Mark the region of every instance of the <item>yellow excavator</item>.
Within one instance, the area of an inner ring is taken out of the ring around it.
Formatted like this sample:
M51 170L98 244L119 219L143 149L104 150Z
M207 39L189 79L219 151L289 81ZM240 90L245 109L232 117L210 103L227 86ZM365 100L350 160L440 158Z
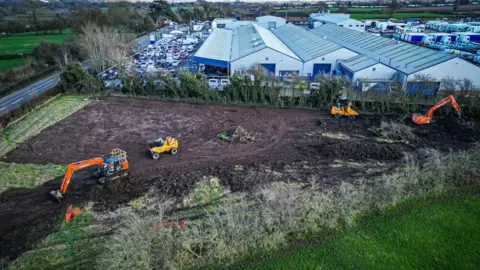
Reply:
M87 160L76 162L70 163L68 167L62 183L60 189L58 190L51 191L50 194L57 202L61 201L66 193L74 172L81 169L97 165L97 170L93 174L94 177L98 178L98 184L104 184L108 180L116 179L122 177L128 176L129 163L128 165L127 154L125 151L119 149L115 149L111 152L110 156L105 159L101 157L94 158Z
M161 137L156 140L152 141L148 143L150 153L151 152L152 159L157 159L159 158L161 153L169 152L170 154L174 155L178 153L178 147L179 145L178 140L172 137L168 136L164 141Z

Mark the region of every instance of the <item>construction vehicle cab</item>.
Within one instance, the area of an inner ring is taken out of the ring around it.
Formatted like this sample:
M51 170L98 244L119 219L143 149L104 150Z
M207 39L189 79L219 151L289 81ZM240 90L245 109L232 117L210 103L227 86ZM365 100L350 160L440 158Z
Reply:
M426 114L413 114L412 117L412 121L417 124L428 124L432 121L433 113L439 108L449 103L452 103L452 105L459 116L461 115L460 107L452 95L449 95L449 96L443 99L429 109Z
M342 116L346 116L352 119L355 119L358 115L359 117L359 113L353 109L352 110L352 106L351 102L348 102L348 105L342 104L340 103L342 102L337 101L336 105L332 106L331 110L331 114L335 116L337 119L341 117Z
M166 137L165 142L161 137L156 140L149 142L149 150L151 153L153 159L157 159L159 158L161 153L169 152L170 154L174 155L178 153L178 140L174 138L169 136L170 137Z
M98 183L102 184L109 180L120 178L128 175L129 163L128 165L127 154L125 151L118 149L114 149L111 153L108 158L105 159L101 157L94 158L87 160L76 162L70 163L68 167L65 175L60 189L58 190L51 191L50 194L56 201L60 202L63 198L68 188L69 184L74 172L81 169L97 165L97 170L93 174L94 177L98 178Z

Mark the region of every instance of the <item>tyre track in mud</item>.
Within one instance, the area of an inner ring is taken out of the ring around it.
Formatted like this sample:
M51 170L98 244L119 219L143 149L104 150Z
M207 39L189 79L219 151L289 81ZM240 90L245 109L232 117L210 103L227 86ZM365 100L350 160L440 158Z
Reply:
M256 184L255 176L243 179L230 173L233 165L244 165L254 169L263 164L275 167L279 163L286 164L299 161L306 161L310 164L327 163L336 159L344 160L350 158L357 160L371 159L381 161L385 159L395 160L399 154L383 151L396 145L381 146L372 138L367 143L333 140L317 135L322 132L339 132L358 135L370 138L369 127L380 122L380 117L366 117L351 124L347 119L335 120L328 114L313 110L256 108L164 102L159 101L115 98L107 98L97 103L93 103L69 117L50 127L9 153L4 161L23 163L53 163L62 164L95 157L107 153L112 149L118 147L128 152L131 170L129 179L99 186L91 175L91 170L87 169L76 173L65 198L60 205L48 199L47 192L59 188L62 176L34 189L11 189L0 193L0 254L7 259L13 259L51 233L57 230L64 212L68 204L82 205L91 200L105 209L112 209L142 195L152 187L173 196L187 192L199 178L205 175L219 175L227 181L236 185L237 190L252 188ZM152 160L147 149L147 142L160 135L178 137L180 144L180 152L174 156L167 154L161 156L160 160ZM239 124L249 131L259 133L255 141L244 144L223 142L217 137L218 133ZM455 138L468 138L470 133L459 130L463 137L456 137L432 125L424 140L430 141L430 146L441 146ZM326 174L334 174L337 181L352 174L351 168L325 169ZM466 148L469 142L457 139L456 144ZM373 144L378 146L374 149L366 149ZM359 154L350 155L351 149Z

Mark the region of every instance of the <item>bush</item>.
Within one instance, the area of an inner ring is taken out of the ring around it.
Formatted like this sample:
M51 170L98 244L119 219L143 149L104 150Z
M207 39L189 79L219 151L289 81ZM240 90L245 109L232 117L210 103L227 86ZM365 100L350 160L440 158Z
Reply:
M190 220L186 229L157 228L153 229L152 225L155 219L166 219L161 210L158 217L154 218L150 215L143 217L133 215L127 219L118 233L107 242L97 266L102 269L152 269L198 268L210 265L227 265L237 259L261 251L276 249L288 243L292 236L295 238L354 224L360 214L377 209L384 209L412 197L423 196L432 192L440 192L460 186L476 185L480 184L480 152L478 148L470 151L451 154L447 156L437 155L432 152L425 158L421 160L411 157L405 158L405 166L390 174L368 181L362 179L355 183L341 183L338 187L326 190L318 190L304 186L281 183L275 183L251 195L223 201L210 211L206 211L204 219Z
M409 141L413 141L417 139L415 135L412 131L412 128L404 124L391 121L390 122L382 121L379 128L378 127L377 131L382 138L393 140Z
M82 65L78 62L74 62L68 66L65 71L61 74L60 87L63 92L84 93L97 93L103 89L101 82L97 79L89 74L83 71Z

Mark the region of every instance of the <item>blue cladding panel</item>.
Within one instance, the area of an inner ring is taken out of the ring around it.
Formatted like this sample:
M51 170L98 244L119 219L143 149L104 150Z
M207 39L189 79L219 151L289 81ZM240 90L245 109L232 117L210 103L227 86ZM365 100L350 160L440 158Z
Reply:
M331 70L331 64L314 64L313 67L313 77L314 77L318 74L323 74L321 73L330 74Z
M259 64L267 70L269 74L272 73L273 73L274 76L275 74L276 65L274 64Z
M353 73L342 65L343 64L339 64L338 69L341 74L341 75L345 75L346 76L352 80L353 78Z
M374 92L390 92L390 83L388 82L379 82L369 89L369 91Z
M202 64L212 66L227 68L229 68L229 62L225 61L218 60L206 58L200 57L194 57L194 61L198 64Z
M406 92L409 94L417 94L418 92L422 92L424 96L425 95L436 95L440 87L440 82L408 82L406 88Z

